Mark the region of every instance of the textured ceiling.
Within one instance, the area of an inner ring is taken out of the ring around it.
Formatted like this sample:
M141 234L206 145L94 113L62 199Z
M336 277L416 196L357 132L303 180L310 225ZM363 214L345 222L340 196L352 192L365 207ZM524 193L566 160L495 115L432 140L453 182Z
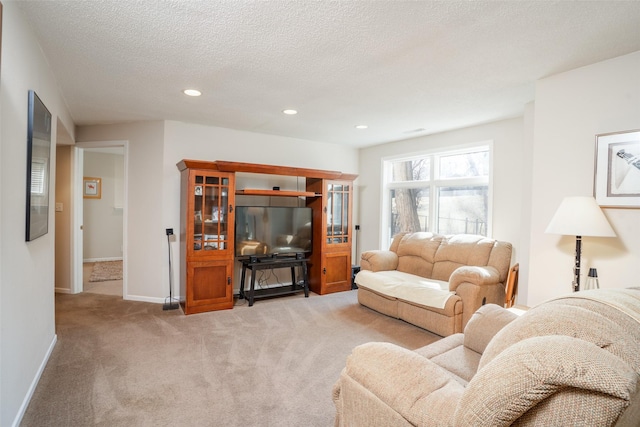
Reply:
M76 124L85 125L144 120L176 120L341 144L358 147L444 131L522 114L524 105L533 100L536 79L640 50L640 1L192 1L29 1L17 2L36 32ZM187 98L180 91L194 87L204 92L200 98ZM285 116L280 112L287 107L300 110L297 116ZM368 124L366 131L353 128L356 124Z

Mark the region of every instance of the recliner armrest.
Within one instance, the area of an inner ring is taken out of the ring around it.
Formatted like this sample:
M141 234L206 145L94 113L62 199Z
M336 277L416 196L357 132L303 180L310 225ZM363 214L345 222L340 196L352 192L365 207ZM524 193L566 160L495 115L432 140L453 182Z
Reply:
M449 290L454 292L460 284L466 282L480 286L485 285L492 285L500 283L500 277L496 268L489 266L461 266L452 273L449 279Z
M561 335L548 335L524 339L506 349L480 370L469 383L454 415L453 424L493 427L509 426L539 404L544 408L526 415L526 425L559 425L559 419L565 425L611 426L627 406L636 390L637 375L632 366L608 351L592 343L573 337Z
M361 269L373 271L374 272L379 271L396 270L398 265L398 257L395 252L386 250L372 250L361 253Z
M357 382L413 425L443 425L448 424L464 391L464 387L443 369L430 360L414 352L389 343L374 342L357 346L348 358L346 366L342 373ZM349 399L353 396L340 396L339 382L334 394L334 399Z
M464 346L478 353L482 354L493 337L505 326L519 317L516 314L496 304L486 304L478 309L473 315L465 327L464 332Z

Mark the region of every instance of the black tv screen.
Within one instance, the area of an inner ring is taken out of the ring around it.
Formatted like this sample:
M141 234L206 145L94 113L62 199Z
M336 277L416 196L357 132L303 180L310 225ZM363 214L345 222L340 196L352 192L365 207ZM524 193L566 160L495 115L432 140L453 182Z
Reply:
M235 253L236 257L252 256L290 255L298 253L310 253L312 246L312 209L305 207L276 207L254 206L236 206L235 221Z

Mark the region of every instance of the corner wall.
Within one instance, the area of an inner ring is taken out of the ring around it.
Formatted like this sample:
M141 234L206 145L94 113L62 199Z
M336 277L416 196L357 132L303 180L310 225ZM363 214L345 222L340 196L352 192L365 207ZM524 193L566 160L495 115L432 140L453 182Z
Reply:
M570 292L573 272L575 237L544 234L545 229L563 198L567 196L588 196L593 194L595 146L595 135L603 133L640 129L640 51L634 53L553 76L539 81L536 89L531 206L531 235L528 301L530 305ZM589 267L597 267L601 288L621 288L638 285L637 280L640 275L640 209L603 208L604 212L619 237L613 238L583 237L582 269L585 274Z

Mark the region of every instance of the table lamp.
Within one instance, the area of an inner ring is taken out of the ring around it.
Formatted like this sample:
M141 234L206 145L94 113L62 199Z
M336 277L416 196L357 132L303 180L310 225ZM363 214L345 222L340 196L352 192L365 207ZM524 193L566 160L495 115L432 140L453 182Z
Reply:
M583 236L600 237L615 237L616 235L596 201L593 197L587 197L578 196L574 197L567 197L563 200L544 233L546 233L576 236L576 246L573 288L575 293L580 290L580 272L581 240Z

